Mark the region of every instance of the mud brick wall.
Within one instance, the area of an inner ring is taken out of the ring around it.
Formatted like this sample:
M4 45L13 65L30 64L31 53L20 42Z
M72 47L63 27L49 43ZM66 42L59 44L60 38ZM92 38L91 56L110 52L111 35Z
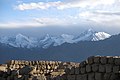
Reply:
M0 67L0 80L120 80L120 57L118 56L90 56L92 57L88 57L86 60L79 63L70 62L52 61L34 61L16 60L12 60L8 62L5 64L1 64Z

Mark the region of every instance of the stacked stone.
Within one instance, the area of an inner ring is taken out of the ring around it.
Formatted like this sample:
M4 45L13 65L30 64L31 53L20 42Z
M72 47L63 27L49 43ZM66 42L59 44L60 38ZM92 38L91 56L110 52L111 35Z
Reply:
M78 66L79 64L80 63L70 62L61 62L63 63L59 64L59 67L49 75L47 76L47 80L68 80L68 78L67 77L71 69L74 67L74 68ZM70 74L72 74L72 70L71 73ZM67 72L68 72L68 73L67 74ZM74 74L74 73L73 72L73 74ZM70 76L71 76L72 75L70 75Z
M94 56L90 57L86 60L80 63L79 67L74 67L70 69L66 70L67 78L67 80L115 80L120 79L120 72L119 74L120 68L120 57L116 57L104 56Z
M58 68L60 63L62 62L58 61L31 61L17 60L12 60L6 64L8 65L8 66L10 70L15 70L20 69L28 65L29 66L34 66L35 69L34 69L37 74L39 72L41 74L45 73L49 73L49 72L53 71Z
M16 60L12 60L6 64L4 64L0 65L0 80L119 80L120 78L120 57L118 56L113 56L115 57L109 56L92 56L87 59L88 60L83 61L80 63L69 62L51 61L34 61Z
M29 80L29 78L35 79L36 76L36 80L38 78L44 78L41 80L46 80L46 77L51 76L51 77L53 76L49 73L55 72L53 71L57 71L57 69L61 67L58 66L62 63L59 61L33 61L17 60L12 60L6 63L7 67L3 66L3 68L5 68L5 70L2 69L2 71L0 71L1 75L0 73L0 80L5 80L3 79L12 80L19 80L17 79L24 80ZM1 69L2 67L2 66L0 66ZM5 74L5 78L4 76Z

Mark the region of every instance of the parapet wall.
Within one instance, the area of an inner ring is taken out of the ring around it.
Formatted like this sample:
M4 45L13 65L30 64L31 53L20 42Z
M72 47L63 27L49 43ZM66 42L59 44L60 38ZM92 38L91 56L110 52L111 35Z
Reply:
M52 61L32 61L16 60L12 60L8 62L5 64L0 65L0 80L120 80L120 57L118 56L113 56L115 57L109 56L92 56L86 59L86 60L79 63L70 62Z

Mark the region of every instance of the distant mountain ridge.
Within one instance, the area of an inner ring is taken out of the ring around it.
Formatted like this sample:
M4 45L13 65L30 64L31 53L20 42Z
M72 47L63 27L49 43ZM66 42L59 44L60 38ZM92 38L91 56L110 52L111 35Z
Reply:
M107 33L103 32L97 32L91 29L88 29L90 30L86 30L83 34L82 32L79 36L70 35L66 34L62 34L62 35L55 37L57 36L52 36L48 34L42 39L34 38L25 36L21 34L18 34L14 37L10 37L4 36L6 37L0 37L0 42L4 44L12 46L13 47L29 48L27 49L32 48L37 48L35 47L39 48L43 48L45 49L51 46L59 46L63 44L64 43L77 43L81 41L98 41L103 40L110 37L111 35Z
M13 47L9 45L3 44L5 43L0 43L0 63L10 60L14 59L19 60L49 60L66 61L78 62L81 61L90 56L98 55L105 56L114 56L118 55L119 57L120 53L120 34L118 35L113 35L110 37L106 39L98 41L82 41L75 43L64 43L58 46L51 46L45 49L43 48L38 47L32 48Z

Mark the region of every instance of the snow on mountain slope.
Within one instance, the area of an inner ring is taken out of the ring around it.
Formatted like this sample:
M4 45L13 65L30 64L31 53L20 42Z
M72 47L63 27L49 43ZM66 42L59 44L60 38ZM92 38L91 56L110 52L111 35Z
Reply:
M58 46L64 43L76 43L80 41L96 41L103 40L110 37L111 35L107 33L103 32L97 32L91 29L88 30L82 33L78 36L77 37L72 35L64 34L61 35L56 37L52 36L48 34L42 39L35 38L29 37L27 37L21 34L19 34L14 37L0 37L0 42L5 44L10 45L14 47L30 48L40 47L43 48L47 48L51 46Z
M110 37L111 35L107 33L103 32L97 32L92 29L90 29L86 31L85 32L80 34L80 36L79 36L74 40L75 42L84 41L96 41L103 40Z
M65 34L60 35L62 36L57 37L53 37L48 34L47 34L44 39L40 41L40 43L42 46L42 48L46 48L50 46L50 45L57 46L58 46L66 42L68 43L72 43L73 42L72 38L73 40L74 36Z
M23 34L19 34L16 36L15 43L18 47L27 47L28 48L33 47L37 47L37 43L36 39L32 38L28 38L28 37L21 35Z
M40 44L42 48L46 48L53 44L54 42L53 36L52 38L48 33L44 38L45 39L40 40L39 44Z
M111 35L107 33L103 32L98 32L92 35L94 36L91 41L96 41L103 40L110 37Z
M37 43L38 43L36 39L32 38L29 38L21 34L19 34L14 37L4 37L0 38L0 42L3 43L10 45L14 47L20 47L24 48L24 47L28 48L37 47Z
M74 39L74 42L85 41L92 41L90 40L94 37L92 35L96 32L91 29L88 30L86 30L86 31L82 33Z
M73 43L73 40L74 36L72 35L63 34L58 37L54 37L53 40L54 38L54 42L53 46L58 46L66 42L67 43Z

